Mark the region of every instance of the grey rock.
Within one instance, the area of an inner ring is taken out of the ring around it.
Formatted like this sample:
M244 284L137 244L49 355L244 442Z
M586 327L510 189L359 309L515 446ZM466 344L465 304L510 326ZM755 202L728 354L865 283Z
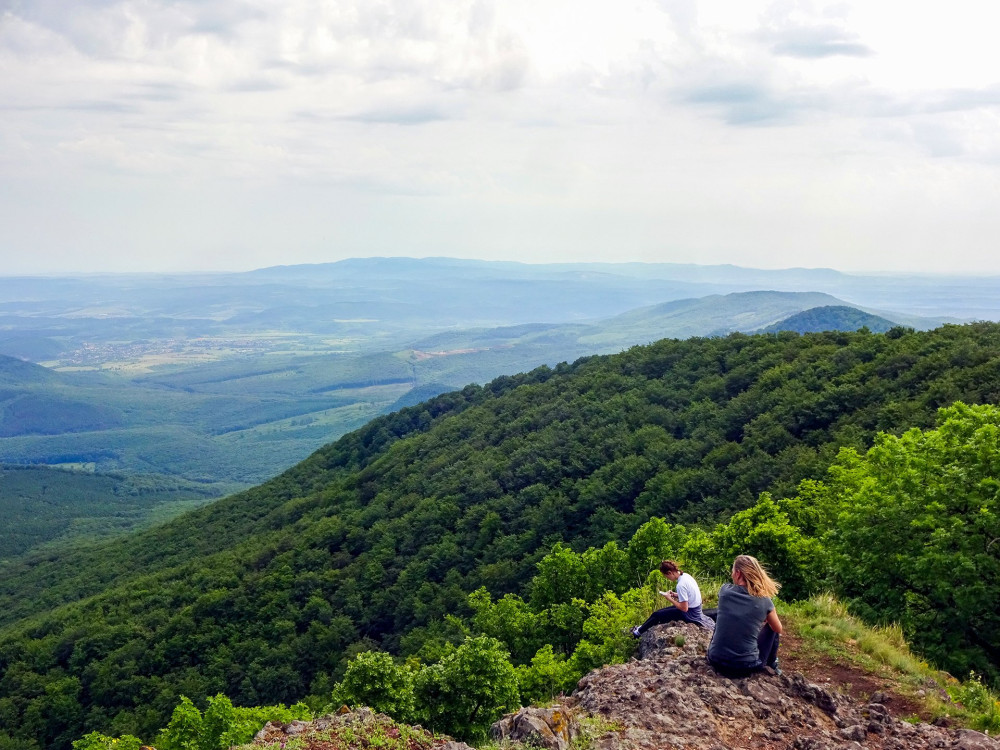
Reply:
M883 704L871 702L864 707L862 713L874 722L885 724L893 722L893 718L888 710Z
M1000 746L999 742L982 733L973 730L965 729L960 729L955 732L955 741L953 747L957 750L997 750Z
M254 738L255 741L264 741L267 736L274 733L281 732L283 727L279 724L272 722L268 722L262 729L258 731Z
M691 625L678 623L655 627L644 634L639 647L640 659L595 670L581 680L571 700L581 715L599 716L618 725L594 741L595 750L659 750L664 747L692 750L761 747L778 750L931 750L936 747L961 750L1000 750L1000 744L983 734L922 724L913 725L895 718L887 707L892 697L879 691L864 705L806 680L802 675L755 675L739 679L722 678L707 663L704 656L712 634ZM683 636L683 647L678 647L678 636Z
M491 733L494 739L514 741L554 750L567 750L571 741L578 735L578 725L571 711L563 706L557 706L552 708L522 708L518 712L506 715L491 726Z
M867 733L864 727L857 725L848 726L843 728L838 731L838 735L846 740L863 741L867 738Z

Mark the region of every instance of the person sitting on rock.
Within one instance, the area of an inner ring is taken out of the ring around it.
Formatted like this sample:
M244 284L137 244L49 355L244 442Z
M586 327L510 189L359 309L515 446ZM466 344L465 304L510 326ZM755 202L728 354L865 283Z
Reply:
M654 611L644 623L631 629L631 634L635 637L639 637L652 626L677 621L690 622L707 629L712 629L715 623L702 612L702 598L699 586L692 576L680 570L676 562L672 560L663 560L659 568L661 574L669 580L676 583L676 591L659 591L658 593L671 601L673 605Z
M707 656L709 663L721 674L732 677L742 677L763 669L780 674L777 655L782 625L776 613L772 599L780 587L753 556L741 555L735 558L731 573L733 583L724 583L719 592L716 626Z

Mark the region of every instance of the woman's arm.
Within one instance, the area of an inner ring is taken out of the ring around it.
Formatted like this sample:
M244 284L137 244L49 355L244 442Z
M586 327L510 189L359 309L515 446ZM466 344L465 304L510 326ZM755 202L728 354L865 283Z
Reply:
M686 601L679 601L678 596L676 591L660 591L658 592L669 600L682 612L687 612L690 604Z
M779 634L783 632L783 628L775 609L773 609L767 614L766 621L767 624L774 632Z

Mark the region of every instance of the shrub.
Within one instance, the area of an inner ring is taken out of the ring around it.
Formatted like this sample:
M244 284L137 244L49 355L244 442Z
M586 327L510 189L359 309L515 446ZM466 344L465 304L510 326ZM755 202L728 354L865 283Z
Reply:
M114 738L95 732L93 732L72 743L73 750L140 750L142 743L138 738L130 735L126 735L119 738Z
M333 690L333 702L356 706L367 706L379 712L384 713L400 721L409 721L413 718L414 708L413 675L409 667L397 665L389 653L369 651L358 654L349 664L343 679Z
M509 653L500 642L491 637L469 637L464 643L438 663L424 668L416 675L414 687L418 713L422 721L434 731L443 732L471 741L485 740L489 726L505 713L519 706L519 694L516 672L509 660Z
M158 750L225 750L233 745L249 742L253 737L268 721L289 722L295 719L311 719L311 713L306 705L299 703L288 708L283 705L250 708L234 707L226 696L220 694L209 699L204 714L187 698L182 696L180 704L175 708L168 726L160 731L156 744ZM99 745L85 750L104 750ZM114 745L112 750L118 750L122 745Z
M520 690L521 701L524 705L548 701L556 695L571 688L578 679L572 664L563 657L554 653L551 645L545 644L532 659L530 665L517 667L517 678Z

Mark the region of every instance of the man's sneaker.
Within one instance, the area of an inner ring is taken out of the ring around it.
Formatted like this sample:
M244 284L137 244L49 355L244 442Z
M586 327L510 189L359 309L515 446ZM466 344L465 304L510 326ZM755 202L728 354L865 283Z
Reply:
M639 630L639 626L635 626L630 629L628 629L628 633L635 638L640 638L641 634Z

